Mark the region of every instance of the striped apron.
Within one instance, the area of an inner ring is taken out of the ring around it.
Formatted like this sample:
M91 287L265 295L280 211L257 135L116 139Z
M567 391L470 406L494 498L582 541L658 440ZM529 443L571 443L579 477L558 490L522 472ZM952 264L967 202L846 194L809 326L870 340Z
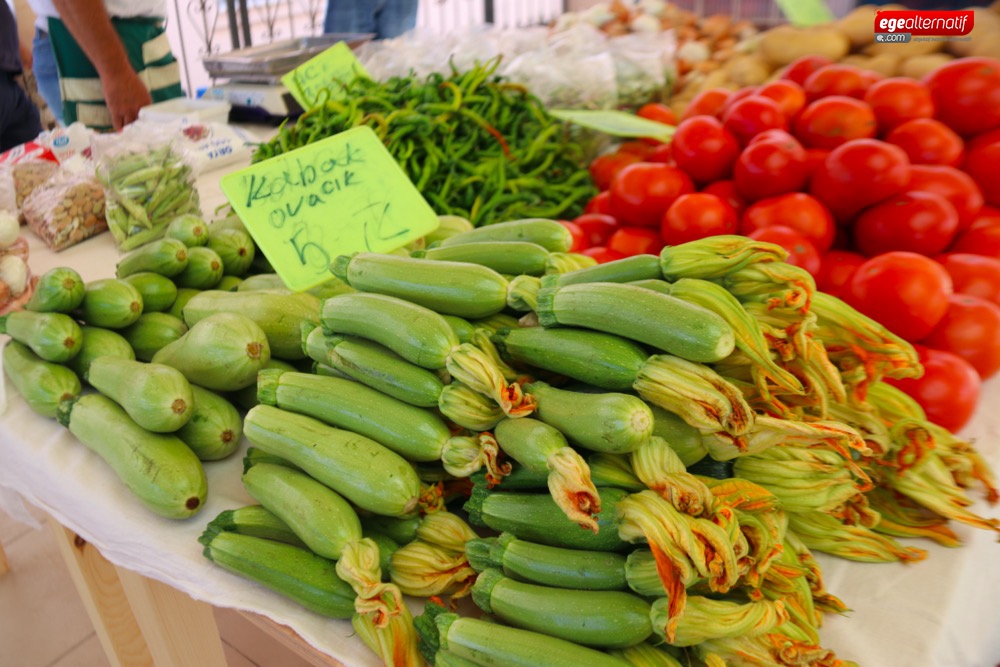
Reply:
M113 129L110 114L105 102L101 82L98 73L61 20L48 18L49 35L58 68L63 108L63 122L67 125L77 120L94 129L107 130ZM120 38L133 68L149 90L154 103L182 96L179 65L172 53L161 18L112 18L112 24Z

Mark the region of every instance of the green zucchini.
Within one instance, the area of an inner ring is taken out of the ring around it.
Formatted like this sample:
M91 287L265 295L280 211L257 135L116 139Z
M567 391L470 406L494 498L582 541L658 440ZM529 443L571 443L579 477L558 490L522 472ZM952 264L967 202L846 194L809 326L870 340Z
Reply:
M160 312L145 313L133 324L120 330L121 334L131 346L135 353L135 358L147 362L151 361L159 350L182 337L189 330L185 323L172 315Z
M440 650L471 661L482 667L501 666L522 667L630 667L628 662L600 651L541 633L468 617L460 617L456 614L440 614L435 620L439 638Z
M366 437L331 427L313 418L284 411L271 406L259 405L248 412L244 421L244 434L257 448L288 460L362 509L392 516L404 515L416 509L420 492L420 482L412 466L396 453Z
M295 361L306 357L302 347L301 328L304 322L318 323L320 312L320 300L310 294L269 291L239 292L227 292L208 290L192 297L183 308L183 319L188 326L193 326L205 318L218 313L235 313L248 317L259 325L266 335L272 356L286 361Z
M699 430L687 424L681 417L654 404L648 404L653 414L653 434L666 440L677 454L685 466L690 466L708 455L708 449Z
M534 397L537 403L535 415L542 421L558 429L573 443L591 450L616 453L631 452L645 443L653 433L653 415L649 407L639 398L628 394L611 393L599 394L588 394L557 389L543 382L533 382L524 389Z
M461 262L481 265L501 274L542 276L546 269L546 263L550 253L546 248L535 243L523 242L483 241L485 242L462 244L434 248L414 253L415 257L434 261Z
M492 338L503 358L511 363L528 365L554 372L601 388L621 391L631 389L638 373L650 355L637 343L618 336L582 329L529 327L512 329L500 329Z
M539 291L537 313L542 327L567 326L580 326L626 337L695 362L711 363L726 358L735 349L735 335L731 326L721 317L714 312L671 296L634 286L615 283L586 283L559 287L544 288Z
M212 461L224 459L234 453L241 444L243 422L241 415L229 400L213 392L192 384L191 389L194 402L190 420L176 432L177 436L188 445L201 461Z
M208 242L209 227L203 218L194 214L183 214L174 218L167 226L164 237L181 241L185 246L190 247L205 246Z
M245 276L249 270L254 258L256 249L252 238L248 232L234 229L210 229L207 247L215 251L222 261L224 275L231 276Z
M240 286L243 282L242 278L236 276L224 275L222 279L215 287L214 290L225 292L234 292L238 291Z
M188 262L182 271L173 278L178 288L182 287L203 290L213 289L222 279L224 269L221 257L213 249L206 247L194 247L188 249Z
M336 574L336 564L300 547L232 532L208 530L198 539L204 546L204 556L226 570L256 582L293 600L307 609L323 616L340 619L350 619L355 613L354 603L356 598L354 590Z
M257 386L255 382L244 388L234 392L229 393L228 397L237 408L244 412L248 411L253 407L259 404ZM297 368L286 362L272 358L261 372L270 369L278 369L289 372L297 372Z
M210 229L235 229L247 231L245 226L242 221L236 213L230 209L230 212L224 217L212 221L209 225Z
M316 418L330 425L365 436L387 447L411 461L423 462L439 460L451 434L446 424L431 411L411 405L354 381L278 370L263 370L258 377L258 396L260 403Z
M201 293L201 290L189 288L178 288L176 297L174 302L166 312L171 315L183 321L183 310L189 300L196 295Z
M136 358L133 348L124 337L114 331L97 327L81 326L82 344L80 352L72 359L65 364L80 377L86 377L93 360L102 356L107 356L132 360Z
M567 518L549 494L491 492L477 485L465 506L472 524L502 532L510 532L522 539L551 546L601 551L622 551L630 546L619 537L615 522L616 504L629 494L619 489L599 488L602 511L597 517L598 533L582 529L575 523Z
M496 538L477 538L467 542L465 550L470 565L479 572L489 568L499 568L506 576L522 581L561 588L581 590L626 590L628 586L625 574L626 556L617 553L563 548L538 544L519 539L511 533L504 533Z
M470 318L480 318L501 312L506 307L508 283L500 274L484 266L459 262L427 261L413 258L374 253L360 253L350 256L338 256L331 265L331 272L356 290L403 299L441 314Z
M601 264L564 273L551 274L543 278L543 287L559 287L568 285L601 282L626 283L638 280L653 279L662 279L660 268L660 258L656 255L642 254L612 261Z
M119 262L116 268L116 277L123 278L135 273L146 272L153 272L171 278L181 273L188 264L188 248L182 241L172 238L164 238L142 246L126 254Z
M348 502L338 494L306 474L283 466L264 463L259 463L246 470L242 477L243 484L249 494L263 506L288 525L291 530L316 554L336 561L341 557L345 545L361 539L362 532L360 521Z
M435 370L445 368L449 353L460 344L453 330L440 315L424 307L395 297L378 294L360 292L337 296L323 302L321 320L325 332L363 337L383 345L408 361L423 368Z
M88 325L109 329L121 329L135 322L143 313L143 303L141 294L132 284L120 279L101 279L86 284L84 297L78 312L81 319Z
M385 535L400 545L408 544L417 538L417 533L422 521L420 517L393 517L377 515L367 515L361 517L362 526L364 534L377 533Z
M288 525L274 514L262 506L258 505L251 505L232 510L225 510L209 523L206 532L231 532L249 536L281 542L303 548L308 548L305 544L291 529Z
M478 577L472 591L473 599L479 608L511 625L588 646L604 649L622 648L645 641L653 632L650 617L651 608L649 603L632 593L621 591L601 591L565 589L520 582L507 577L497 568L486 568Z
M243 459L243 470L245 471L254 465L261 463L269 463L277 465L282 465L293 469L302 470L287 460L280 457L263 451L252 446L247 448L246 453Z
M251 319L243 315L231 313L217 313L200 321L180 338L160 349L153 357L153 362L167 365L179 369L191 383L219 391L235 391L253 384L259 371L267 366L270 359L270 351L264 331Z
M16 341L9 341L3 349L3 361L4 371L30 408L39 415L50 418L56 417L59 402L80 396L81 384L79 378L72 370L60 365L42 360L27 347Z
M290 292L287 286L279 275L274 273L251 275L244 279L237 291L241 292L248 291L271 290L285 290Z
M168 518L181 519L190 517L202 509L207 495L207 482L202 464L190 449L174 435L151 433L135 423L117 403L101 394L94 393L61 403L57 417L60 423L65 426L85 445L104 459L139 500L152 511Z
M448 315L441 315L451 327L460 343L469 342L475 330L475 326L467 320L456 316Z
M181 372L166 365L146 363L110 357L99 357L91 363L85 380L93 387L119 404L138 425L149 431L157 433L174 433L191 419L194 407L194 400L190 384Z
M23 310L13 312L0 317L0 334L6 334L16 341L28 346L37 356L46 361L61 363L67 362L78 354L82 346L82 334L80 326L67 314L52 312L36 312Z
M441 247L470 243L476 243L488 241L527 242L538 244L552 252L568 252L573 244L572 236L567 228L553 220L533 218L498 223L480 227L450 237L441 241Z
M473 229L474 227L471 222L466 219L459 216L451 215L438 215L439 224L438 227L424 236L425 245L428 246L442 241L447 238Z
M172 280L162 275L151 272L142 272L129 275L124 280L134 286L139 292L142 297L143 309L144 313L168 311L177 298L178 289Z
M76 271L67 267L57 267L47 272L39 278L33 294L24 307L27 311L69 313L79 307L84 295L84 282Z

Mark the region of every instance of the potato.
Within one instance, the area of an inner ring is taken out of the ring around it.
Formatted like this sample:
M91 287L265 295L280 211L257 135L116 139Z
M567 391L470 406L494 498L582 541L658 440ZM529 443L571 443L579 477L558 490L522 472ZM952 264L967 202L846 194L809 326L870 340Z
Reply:
M759 44L760 55L774 67L783 67L805 55L822 55L838 61L850 52L850 42L845 34L836 28L829 26L822 26L806 28L798 28L788 25L780 25L762 34Z
M978 8L975 12L974 25L972 31L965 37L972 38L968 41L950 41L944 42L944 50L957 56L964 57L974 55L988 55L988 53L978 53L978 51L990 51L992 46L1000 39L1000 15L986 9Z
M857 54L852 54L841 60L841 64L847 64L855 66L865 70L873 71L886 77L891 77L897 74L899 66L903 59L901 56L890 54L885 54L874 56L868 56Z
M858 49L872 43L874 39L874 18L877 7L870 5L860 5L843 18L833 24L846 35L854 49Z
M938 67L954 59L953 55L945 53L930 54L910 57L902 61L899 68L898 75L911 78L920 79Z
M733 58L726 63L725 69L728 73L728 77L730 81L742 87L758 85L766 81L771 72L771 68L766 60L758 55L741 55Z

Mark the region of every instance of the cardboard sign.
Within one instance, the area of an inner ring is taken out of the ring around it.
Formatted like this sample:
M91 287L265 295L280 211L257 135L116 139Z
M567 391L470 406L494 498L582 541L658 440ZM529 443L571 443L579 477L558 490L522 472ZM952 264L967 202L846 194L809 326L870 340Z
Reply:
M824 0L776 0L777 5L792 24L798 26L809 26L833 22L836 18Z
M221 188L262 252L289 288L298 291L309 289L331 278L328 265L339 255L357 252L389 252L411 242L438 227L438 217L370 127L358 127L222 177Z
M283 76L281 81L301 106L307 110L315 105L324 89L329 89L330 99L338 99L344 96L343 85L360 76L370 76L345 41L337 43Z
M585 127L603 132L615 136L637 138L651 138L668 142L674 133L675 127L640 117L629 113L610 110L569 110L558 109L548 111L554 117Z

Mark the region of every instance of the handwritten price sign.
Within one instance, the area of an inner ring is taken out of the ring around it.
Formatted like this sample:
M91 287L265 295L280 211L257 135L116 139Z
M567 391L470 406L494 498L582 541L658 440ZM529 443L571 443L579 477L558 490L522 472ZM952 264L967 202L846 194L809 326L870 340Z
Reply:
M372 130L364 125L222 177L221 188L264 254L286 285L297 291L308 289L330 279L329 263L339 255L357 252L387 252L403 246L437 228L437 216Z
M331 99L344 98L343 85L360 76L369 77L368 73L345 42L337 43L283 76L281 81L304 110L315 105L324 89L329 89Z

